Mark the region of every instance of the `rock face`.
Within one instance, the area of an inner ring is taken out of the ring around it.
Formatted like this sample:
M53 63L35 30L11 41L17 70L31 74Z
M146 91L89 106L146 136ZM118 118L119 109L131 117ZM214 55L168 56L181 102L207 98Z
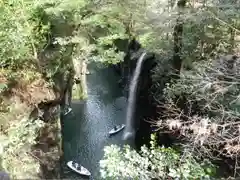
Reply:
M136 134L136 138L135 140L137 148L144 144L149 144L151 129L150 124L144 120L155 119L156 115L156 106L152 94L152 87L153 83L152 78L153 68L157 65L156 60L156 56L152 53L147 53L142 69L140 76L138 87L137 97L136 104L136 114L134 122L135 126ZM117 45L122 52L123 50L126 54L124 60L124 61L114 66L117 72L121 77L120 85L124 88L124 93L127 97L129 85L137 62L144 50L138 42L134 39L130 41L126 40L118 40ZM128 47L125 50L124 47Z
M49 104L57 98L53 90L46 81L42 79L40 75L32 82L19 77L19 82L5 82L12 85L10 86L12 87L1 93L1 107L9 107L10 111L8 109L0 114L0 124L1 126L0 137L6 137L4 142L0 143L0 148L4 149L0 154L0 170L8 172L10 177L14 179L34 179L59 178L59 174L58 167L60 167L59 161L61 154L61 130L59 114L60 114L59 105L49 106ZM31 73L25 71L23 74ZM32 74L37 74L37 72L32 72ZM4 121L5 118L8 121Z

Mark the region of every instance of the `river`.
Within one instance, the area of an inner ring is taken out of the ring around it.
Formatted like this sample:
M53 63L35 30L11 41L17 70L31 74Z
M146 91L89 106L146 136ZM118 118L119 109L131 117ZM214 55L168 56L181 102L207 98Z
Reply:
M87 75L88 97L86 101L81 101L73 100L72 105L73 111L62 119L63 125L63 143L64 155L62 165L62 177L68 179L86 179L69 170L66 166L66 162L70 160L77 160L92 173L91 179L98 180L100 176L99 169L99 160L101 160L103 156L103 148L107 145L114 144L123 145L122 136L122 132L110 138L108 136L108 131L116 124L125 123L125 112L127 104L126 99L123 95L121 89L118 84L119 77L116 74L112 68L100 68L93 64L89 66L90 75Z

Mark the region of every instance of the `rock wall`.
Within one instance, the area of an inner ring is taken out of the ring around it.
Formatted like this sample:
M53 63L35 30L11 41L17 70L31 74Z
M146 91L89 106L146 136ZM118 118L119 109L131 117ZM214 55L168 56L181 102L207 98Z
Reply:
M5 83L11 85L7 90L1 93L1 108L6 108L6 110L0 112L1 120L0 119L1 126L0 137L1 141L0 148L0 157L1 161L0 167L0 171L4 171L8 173L12 179L32 179L55 178L59 178L59 168L60 166L59 161L61 154L61 129L59 115L59 106L55 106L50 108L42 104L47 104L48 101L53 101L56 97L53 91L47 82L39 77L36 72L31 72L37 76L35 80L31 82L22 77L18 82L11 82L7 80ZM31 74L25 70L22 75ZM8 77L7 73L5 72L6 77ZM6 117L7 121L3 121Z

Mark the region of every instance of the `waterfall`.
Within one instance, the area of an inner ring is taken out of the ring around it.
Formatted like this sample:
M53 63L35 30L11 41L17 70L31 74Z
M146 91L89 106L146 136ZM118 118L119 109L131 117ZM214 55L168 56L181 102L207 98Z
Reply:
M137 62L137 65L133 74L132 80L131 80L129 89L128 100L127 110L126 117L126 125L123 136L123 140L128 140L133 139L135 138L135 134L134 117L136 109L136 99L138 83L139 77L141 72L141 68L143 63L146 52L143 52Z

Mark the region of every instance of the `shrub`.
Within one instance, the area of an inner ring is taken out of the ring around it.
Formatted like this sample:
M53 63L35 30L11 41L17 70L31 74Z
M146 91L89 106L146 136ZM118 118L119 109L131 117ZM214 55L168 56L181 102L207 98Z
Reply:
M104 159L100 161L101 173L101 177L104 179L130 179L128 178L143 180L149 180L154 178L159 179L172 179L176 178L183 179L192 179L207 178L215 174L215 168L208 160L204 160L200 163L192 156L190 152L182 155L177 151L171 148L158 147L155 142L153 134L152 136L151 147L142 146L140 152L132 149L128 146L121 148L115 145L105 147L104 152Z

